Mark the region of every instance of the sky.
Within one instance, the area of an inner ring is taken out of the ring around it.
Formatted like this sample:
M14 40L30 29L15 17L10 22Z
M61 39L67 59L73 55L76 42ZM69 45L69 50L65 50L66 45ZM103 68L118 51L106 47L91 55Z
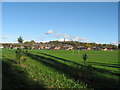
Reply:
M42 42L54 40L58 40L62 41L65 37L66 41L69 40L84 42L108 43L116 43L118 40L118 3L116 2L3 2L2 5L2 42L7 42L16 43L19 36L22 36L25 42L26 41L34 40L37 42Z

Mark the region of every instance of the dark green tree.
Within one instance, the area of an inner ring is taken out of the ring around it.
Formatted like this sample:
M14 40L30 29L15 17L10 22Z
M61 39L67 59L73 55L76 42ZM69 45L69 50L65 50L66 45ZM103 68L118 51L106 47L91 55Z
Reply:
M88 57L88 56L85 52L82 56L82 57L84 61L84 66L86 66L86 61Z
M24 44L31 44L29 43L31 42L28 41L24 42Z
M19 49L19 47L16 51L16 58L18 62L18 64L20 64L20 60L22 60L23 53L22 49Z
M84 61L86 61L88 57L86 53L84 53L82 57Z
M24 53L22 49L20 48L21 46L20 44L20 46L16 51L16 59L18 60L18 64L20 64L20 60L24 59L23 58L23 53ZM24 40L23 39L20 35L18 39L17 37L19 43L21 43L19 44L23 43Z
M18 40L16 40L20 43L23 43L24 40L23 39L20 35L18 39L17 37Z
M119 50L120 48L120 43L118 46Z
M36 42L33 40L30 41L31 44L35 44Z

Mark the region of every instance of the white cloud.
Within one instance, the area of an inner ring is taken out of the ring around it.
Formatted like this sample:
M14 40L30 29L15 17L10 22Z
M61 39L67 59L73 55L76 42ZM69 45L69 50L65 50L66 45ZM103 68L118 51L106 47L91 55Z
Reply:
M82 37L76 36L71 36L71 40L76 41L80 41L89 42L91 41L87 39Z
M49 30L44 34L51 34L55 32L53 30Z
M99 42L95 42L97 44L101 44Z
M11 37L7 35L5 35L1 37L3 38L1 39L9 39Z
M111 44L116 45L120 44L120 41L113 41L115 42L111 42Z
M58 41L64 41L64 39L58 39ZM65 41L71 41L69 39L65 39Z
M74 41L82 41L84 39L78 36L74 36L72 39Z
M71 35L67 35L62 33L57 33L56 35L55 33L55 38L67 38Z
M45 39L44 37L40 37L39 39L41 43L42 40L42 42L46 40Z
M70 35L62 33L57 33L52 30L48 30L45 34L52 34L55 40L56 39L63 38L64 39L65 38L66 40L66 38L70 40L77 41L82 41L87 42L91 41L87 39L82 37ZM63 39L61 39L59 39L61 40ZM64 41L65 40L63 40L63 41Z
M64 38L71 36L69 35L64 35Z
M54 37L59 38L63 36L63 34L62 33L58 33L54 35L56 36Z

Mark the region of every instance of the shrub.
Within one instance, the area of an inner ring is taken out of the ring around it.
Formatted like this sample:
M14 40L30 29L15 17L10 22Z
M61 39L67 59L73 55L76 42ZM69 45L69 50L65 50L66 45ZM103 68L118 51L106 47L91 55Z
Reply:
M86 61L88 57L86 53L85 52L82 56L82 57L84 61L84 66L86 66Z
M23 58L23 53L25 52L21 51L23 50L18 48L16 51L16 59L18 60L18 64L20 64L20 60L24 59Z
M84 61L86 61L88 57L86 53L84 53L82 57Z

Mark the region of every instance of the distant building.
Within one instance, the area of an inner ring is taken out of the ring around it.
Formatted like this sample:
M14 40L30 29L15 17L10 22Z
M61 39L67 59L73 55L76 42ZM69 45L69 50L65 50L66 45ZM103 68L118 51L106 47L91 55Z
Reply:
M107 51L113 51L113 49L111 48L107 48Z
M87 50L87 47L81 47L80 50Z
M35 49L34 45L33 47L32 45L31 49Z
M13 47L13 49L16 49L20 47L18 47Z
M1 44L0 46L0 49L4 48Z
M97 47L95 46L91 49L96 50L97 50Z
M54 47L55 50L58 50L62 47Z
M91 48L87 48L87 50L91 50Z
M65 50L72 50L73 48L74 47L70 47Z
M104 48L101 50L106 51L107 51L107 48Z
M41 46L37 49L45 49L45 47L43 46Z
M46 47L44 48L46 49L50 49L50 47L48 46Z
M104 48L101 50L106 51L112 51L114 49L110 48Z

